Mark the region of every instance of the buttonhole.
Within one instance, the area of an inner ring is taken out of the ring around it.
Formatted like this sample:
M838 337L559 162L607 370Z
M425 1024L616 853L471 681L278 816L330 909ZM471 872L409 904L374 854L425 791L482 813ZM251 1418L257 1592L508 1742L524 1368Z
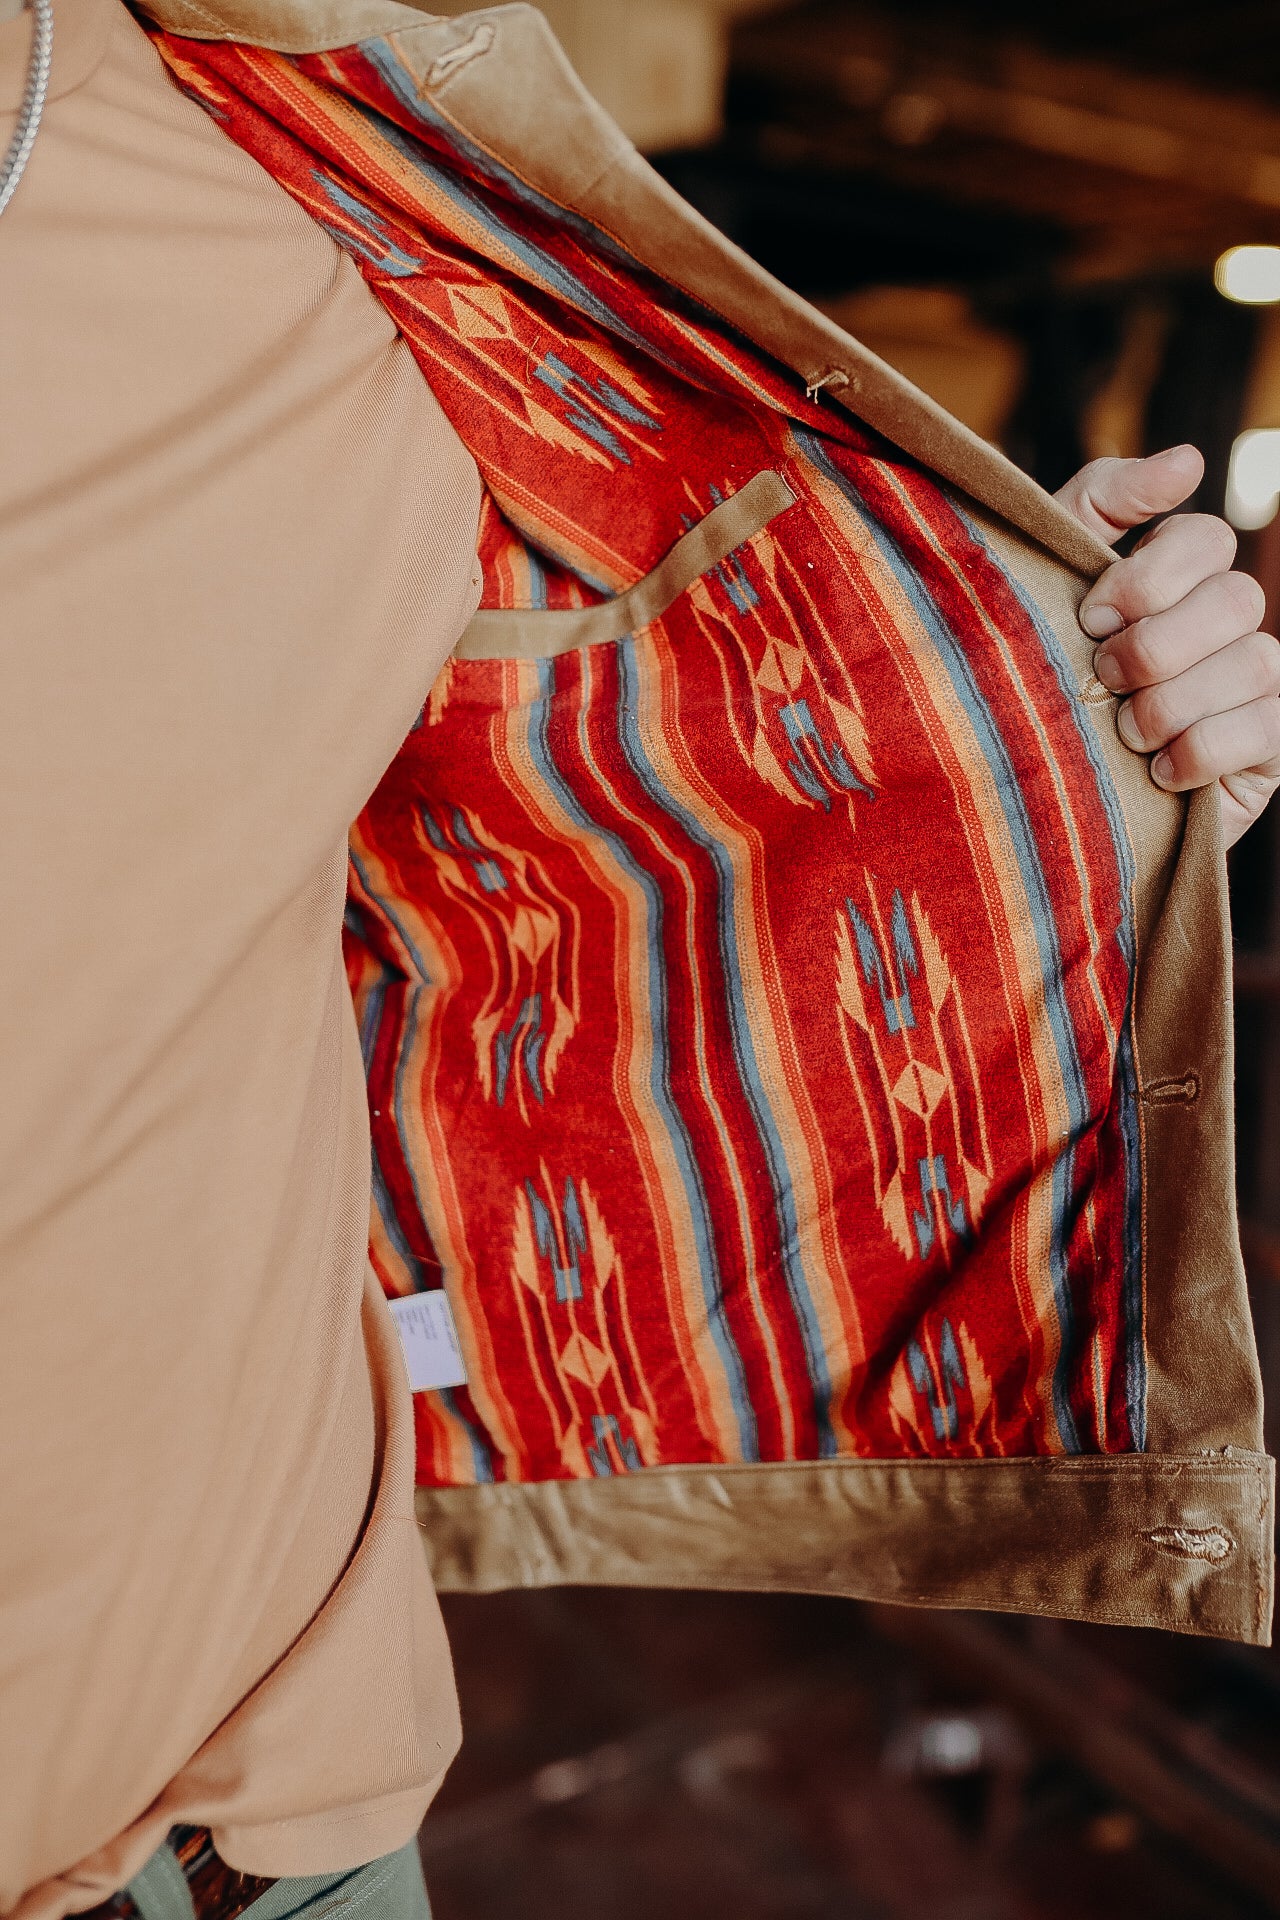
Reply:
M1223 1527L1194 1528L1174 1525L1161 1527L1146 1532L1139 1536L1161 1551L1179 1558L1215 1565L1224 1564L1235 1551L1236 1541Z
M1199 1097L1201 1084L1199 1075L1192 1070L1180 1077L1173 1077L1149 1082L1142 1089L1142 1098L1148 1105L1175 1104L1193 1104Z
M479 25L468 39L454 46L438 57L427 73L424 85L428 88L437 88L476 58L489 52L494 43L497 31L491 23Z

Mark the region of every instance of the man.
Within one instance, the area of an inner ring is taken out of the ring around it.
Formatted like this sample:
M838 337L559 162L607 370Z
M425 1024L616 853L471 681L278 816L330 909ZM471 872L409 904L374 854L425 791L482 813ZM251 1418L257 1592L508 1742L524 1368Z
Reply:
M339 247L173 83L122 0L56 0L49 99L0 230L0 562L7 871L2 1209L4 1522L0 1551L0 1910L34 1920L93 1908L127 1885L138 1911L286 1914L316 1899L408 1911L423 1901L411 1841L458 1737L448 1660L412 1522L408 1397L387 1309L368 1277L368 1115L339 942L347 833L478 601L476 470L383 310ZM1103 685L1128 697L1118 725L1165 787L1218 784L1229 839L1258 815L1280 778L1280 646L1259 632L1261 593L1231 567L1233 538L1221 520L1171 519L1096 583L1082 610ZM1063 490L1068 509L1104 540L1178 505L1200 480L1199 455L1183 447L1141 462L1099 461ZM31 31L15 0L0 0L0 138L16 124L29 70Z

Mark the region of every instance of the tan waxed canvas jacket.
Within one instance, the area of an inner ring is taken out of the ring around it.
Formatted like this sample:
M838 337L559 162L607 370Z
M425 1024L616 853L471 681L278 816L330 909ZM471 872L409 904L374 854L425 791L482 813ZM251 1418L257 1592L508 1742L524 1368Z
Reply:
M578 1582L811 1591L926 1605L979 1607L1166 1627L1248 1641L1268 1639L1272 1607L1273 1467L1262 1451L1260 1388L1235 1219L1229 926L1216 794L1184 802L1160 792L1114 733L1114 702L1090 672L1091 649L1075 619L1080 597L1110 555L1025 475L717 234L660 180L579 85L538 12L520 4L444 19L389 0L143 0L145 15L171 34L306 55L383 42L426 100L463 139L550 202L597 230L795 376L796 399L819 392L943 484L1053 635L1075 672L1079 702L1119 796L1133 857L1138 962L1135 1008L1141 1134L1146 1434L1141 1451L1048 1451L1033 1456L833 1457L676 1462L609 1472L421 1486L417 1500L423 1543L438 1585L459 1591Z

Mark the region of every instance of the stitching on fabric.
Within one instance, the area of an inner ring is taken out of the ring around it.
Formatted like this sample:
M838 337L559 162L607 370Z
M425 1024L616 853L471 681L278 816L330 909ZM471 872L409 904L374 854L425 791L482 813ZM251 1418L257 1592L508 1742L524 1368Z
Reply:
M581 610L480 609L455 645L454 658L463 661L503 658L552 658L580 648L615 643L654 624L698 581L733 554L747 548L771 522L798 503L798 494L775 469L765 469L687 529L655 567L614 598Z
M1142 1088L1141 1099L1149 1105L1183 1104L1192 1105L1198 1100L1202 1088L1199 1074L1192 1070L1180 1077L1172 1077L1151 1082Z
M1222 1527L1193 1528L1171 1525L1145 1531L1138 1536L1162 1551L1181 1558L1219 1567L1232 1557L1238 1547L1235 1539Z
M223 17L199 4L199 0L183 0L186 9L211 26L217 27L221 38L234 38L234 31Z
M356 1868L343 1877L336 1880L328 1886L317 1890L296 1906L288 1909L276 1920L295 1920L295 1916L303 1913L315 1907L317 1903L343 1891L364 1869ZM352 1896L347 1895L336 1903L336 1908L342 1908L351 1904ZM335 1911L334 1907L320 1909L322 1911Z
M979 1474L999 1471L1011 1462L1034 1467L1048 1477L1060 1476L1073 1480L1113 1479L1130 1474L1144 1478L1158 1472L1161 1478L1223 1474L1231 1479L1254 1476L1260 1471L1251 1460L1208 1452L1202 1457L1134 1453L1090 1456L1069 1455L903 1458L833 1458L824 1460L742 1461L707 1463L677 1463L644 1468L645 1479L691 1475L754 1479L763 1473L791 1477L803 1474L853 1470L861 1474L905 1469L913 1473ZM480 1482L488 1495L503 1504L519 1500L522 1489L533 1482ZM422 1494L474 1494L476 1485L455 1487L420 1487ZM547 1484L570 1486L592 1485L591 1481L574 1480Z
M1258 1518L1255 1548L1255 1639L1261 1639L1267 1627L1269 1613L1266 1588L1266 1572L1269 1556L1273 1552L1268 1529L1269 1507L1268 1497L1269 1487L1267 1471L1263 1466L1256 1466L1254 1472L1258 1503Z
M1268 1508L1266 1471L1258 1462L1214 1453L1200 1459L1178 1458L1165 1468L1166 1478L1198 1477L1204 1469L1231 1479L1247 1478L1257 1489L1258 1516L1255 1558L1253 1626L1255 1640L1261 1637L1267 1617L1263 1556L1271 1552L1266 1526ZM1105 1461L1046 1460L1045 1465L1084 1479L1114 1478L1126 1459L1149 1473L1155 1457L1147 1456L1108 1456ZM1194 1619L1188 1618L1179 1630L1193 1634L1236 1639L1239 1632L1239 1617L1205 1608ZM1150 1626L1151 1610L1117 1606L1090 1610L1088 1618L1102 1624ZM977 1472L996 1461L953 1459L943 1461L861 1462L861 1466L910 1464L913 1469L944 1468L957 1477L962 1467ZM1029 1617L1061 1618L1060 1607L1022 1596L1017 1611ZM919 1604L965 1604L951 1593L920 1589L913 1595L898 1598ZM783 1581L767 1580L757 1582L759 1591L795 1591ZM770 1463L771 1467L812 1468L821 1462ZM689 1471L688 1467L649 1469L653 1476ZM744 1463L737 1468L738 1473L759 1473L760 1466ZM431 1537L428 1522L419 1517L417 1527L426 1539ZM422 1494L446 1494L456 1489L419 1489ZM733 1473L733 1468L715 1467L716 1474ZM724 1590L735 1590L732 1580L720 1583Z
M1205 1609L1194 1620L1188 1619L1177 1625L1167 1619L1161 1623L1173 1630L1204 1637L1239 1639L1239 1619ZM971 1604L955 1588L944 1586L940 1588L918 1588L891 1596L883 1594L875 1596L878 1603L953 1607ZM1153 1623L1151 1610L1122 1607L1102 1607L1077 1616L1095 1624L1150 1627ZM1063 1616L1060 1605L1020 1596L1016 1608L1019 1615L1061 1620ZM762 1592L794 1593L798 1590L784 1580L754 1577L750 1590ZM731 1575L714 1584L703 1581L699 1583L703 1590L735 1592L743 1590L740 1576ZM831 1589L814 1585L799 1590L821 1594ZM1256 1632L1261 1630L1261 1614L1255 1616ZM523 1584L532 1588L537 1582L530 1580Z
M318 1915L357 1912L385 1888L394 1877L399 1857L394 1855L380 1874L365 1880L360 1877L368 1873L368 1869L357 1869L354 1878L359 1882L331 1906L318 1908Z
M1091 671L1081 685L1079 697L1084 704L1101 706L1113 701L1117 698Z
M570 202L551 193L544 184L514 164L513 160L500 152L486 140L449 114L446 101L437 100L436 104L446 122L505 171L553 206L564 212L571 211ZM623 162L639 161L640 157L633 145L620 130L615 129L620 145L588 179L575 185L572 198L577 209L595 192L607 175ZM592 215L584 215L596 229L610 238L631 258L637 258L622 237ZM395 36L400 41L422 29L413 28ZM704 298L699 304L713 312ZM691 298L698 298L687 290L679 288Z
M440 87L462 69L491 50L496 38L496 28L490 23L484 23L475 29L469 39L454 46L438 57L427 72L419 92Z

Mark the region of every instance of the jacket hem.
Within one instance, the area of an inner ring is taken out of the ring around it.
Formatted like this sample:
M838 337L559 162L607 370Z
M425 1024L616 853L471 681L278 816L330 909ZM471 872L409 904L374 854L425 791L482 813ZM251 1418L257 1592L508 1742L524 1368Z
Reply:
M417 1518L432 1575L441 1590L478 1593L561 1584L808 1592L898 1604L1016 1612L1109 1624L1155 1627L1269 1645L1272 1596L1274 1466L1266 1456L1234 1450L1214 1456L1131 1455L1000 1459L856 1460L664 1467L611 1478L417 1489Z

